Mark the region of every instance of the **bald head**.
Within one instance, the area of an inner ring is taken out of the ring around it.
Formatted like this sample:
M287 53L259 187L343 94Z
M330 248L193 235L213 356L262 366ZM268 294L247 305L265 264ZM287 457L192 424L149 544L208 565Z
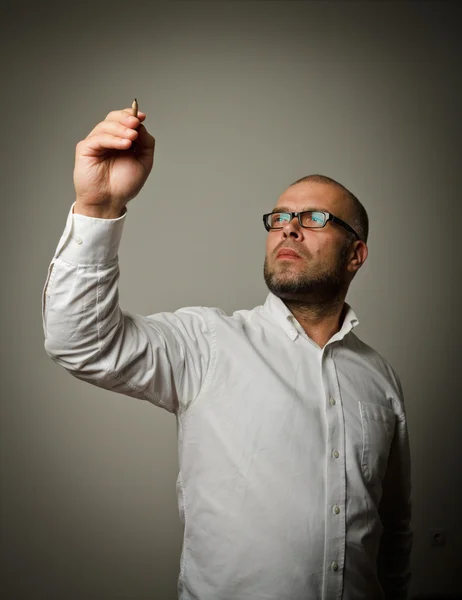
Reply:
M367 243L369 230L369 222L367 213L364 207L358 199L346 188L342 184L327 176L317 174L313 174L301 178L291 184L289 188L299 184L308 183L316 183L332 185L339 190L348 206L345 209L346 220L358 234L361 240Z

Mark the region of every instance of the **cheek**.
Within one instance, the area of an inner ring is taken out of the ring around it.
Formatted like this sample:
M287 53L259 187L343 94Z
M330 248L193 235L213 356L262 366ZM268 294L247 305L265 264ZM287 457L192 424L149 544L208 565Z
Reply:
M311 253L317 258L329 262L336 259L335 258L337 251L333 242L333 241L325 236L323 237L319 236L314 241L310 248Z
M275 248L277 244L277 242L271 234L268 234L268 236L266 242L266 256L268 257L271 255Z

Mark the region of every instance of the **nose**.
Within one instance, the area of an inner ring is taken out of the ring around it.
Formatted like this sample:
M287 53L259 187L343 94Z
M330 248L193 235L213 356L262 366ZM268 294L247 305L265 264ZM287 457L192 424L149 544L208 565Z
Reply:
M286 221L282 229L284 237L292 237L296 239L300 239L304 236L297 217L293 217L290 221Z

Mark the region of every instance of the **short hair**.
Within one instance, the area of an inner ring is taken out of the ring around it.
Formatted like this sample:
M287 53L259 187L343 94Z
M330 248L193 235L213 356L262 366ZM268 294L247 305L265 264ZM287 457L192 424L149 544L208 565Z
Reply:
M346 197L352 201L353 207L353 213L352 222L349 223L358 234L361 240L367 243L369 231L369 222L368 215L364 207L357 197L344 186L335 180L327 176L316 174L305 176L292 183L289 187L291 187L297 184L307 182L319 183L333 185L337 187L344 193Z

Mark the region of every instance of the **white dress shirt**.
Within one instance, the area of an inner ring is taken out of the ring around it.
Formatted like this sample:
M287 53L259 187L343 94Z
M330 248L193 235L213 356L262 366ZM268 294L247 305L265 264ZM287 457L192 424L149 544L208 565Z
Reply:
M176 415L178 431L179 472L177 490L180 518L185 527L177 591L181 600L401 600L407 597L412 532L410 526L411 508L410 456L405 409L400 381L390 364L352 332L359 321L348 303L341 328L322 349L309 338L283 302L270 292L264 305L227 316L221 309L196 307L144 316L121 310L118 303L118 249L126 214L118 219L95 219L71 212L50 266L42 300L46 352L74 376L100 387L148 401Z

